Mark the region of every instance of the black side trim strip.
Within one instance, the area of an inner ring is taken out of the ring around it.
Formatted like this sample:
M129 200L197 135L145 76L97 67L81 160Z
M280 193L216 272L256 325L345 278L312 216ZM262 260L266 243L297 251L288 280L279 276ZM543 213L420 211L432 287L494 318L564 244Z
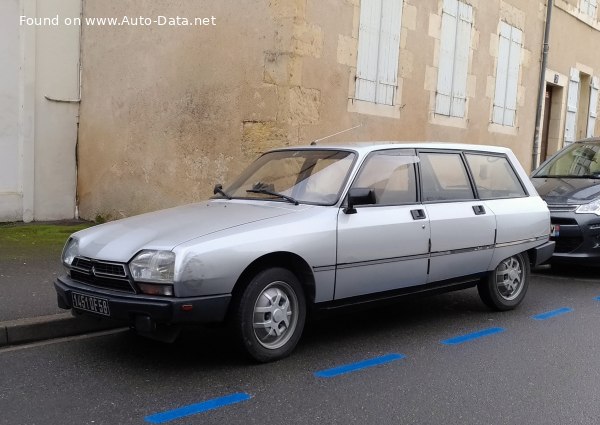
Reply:
M342 263L337 265L337 269L341 269L368 266L395 262L436 257L464 253L481 251L510 246L542 240L547 240L548 236L542 236L523 240L479 246L443 251L438 251L421 254L397 257L378 259L348 263ZM328 265L324 266L312 267L315 272L336 270L336 265ZM431 245L431 240L429 242Z
M336 267L335 265L327 265L325 266L319 266L313 267L313 271L315 272L334 271L335 271Z
M495 247L495 245L491 244L493 245L488 245L473 247L457 249L456 250L442 251L433 252L431 253L431 257L441 256L455 254L480 251L492 249L496 248Z
M426 254L421 254L408 256L396 257L390 258L365 261L350 263L346 263L338 264L338 269L341 269L358 267L374 265L390 263L395 262L412 260L417 259L425 259L429 257L429 253L424 253Z
M316 304L316 309L327 310L331 310L351 306L356 306L381 301L392 301L401 297L412 295L429 295L463 289L469 288L475 286L481 277L487 274L487 272L483 272L462 277L411 287L365 295L320 303Z

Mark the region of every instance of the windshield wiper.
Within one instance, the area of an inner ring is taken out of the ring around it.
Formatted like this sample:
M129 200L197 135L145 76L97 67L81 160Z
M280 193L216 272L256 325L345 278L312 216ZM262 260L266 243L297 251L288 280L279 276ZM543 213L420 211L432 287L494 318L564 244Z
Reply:
M233 198L223 190L222 185L223 184L216 184L213 190L214 195L215 194L219 194L230 200Z
M289 202L294 204L295 205L299 205L299 202L295 199L286 195L267 189L263 188L252 188L254 189L249 189L245 191L248 193L256 193L265 194L278 197L288 201Z

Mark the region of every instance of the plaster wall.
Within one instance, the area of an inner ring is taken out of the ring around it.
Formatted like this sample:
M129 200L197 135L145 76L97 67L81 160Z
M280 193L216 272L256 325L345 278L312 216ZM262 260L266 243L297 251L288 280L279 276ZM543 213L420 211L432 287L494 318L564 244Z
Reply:
M83 82L79 139L79 186L81 217L114 219L141 212L203 199L211 195L215 182L226 182L258 153L270 147L293 143L298 138L289 129L286 103L294 96L302 98L307 95L300 91L290 92L284 85L294 71L292 53L295 7L291 2L242 0L234 3L212 0L200 2L193 0L160 1L144 0L133 2L84 0L84 17L162 16L215 17L215 25L195 27L167 26L84 26L82 37Z
M305 60L307 73L303 75L303 85L320 90L323 100L319 124L301 129L303 143L321 135L362 123L362 127L345 136L352 139L442 141L508 146L513 149L525 168L529 167L533 140L537 80L539 76L539 63L536 56L542 43L544 6L537 2L499 1L467 1L474 7L474 23L472 35L467 95L467 112L464 119L441 117L434 114L441 27L442 1L432 0L422 1L404 0L399 66L400 94L397 100L397 117L390 118L375 110L370 113L344 106L356 101L352 100L356 70L356 51L358 32L359 1L347 1L342 8L336 1L323 2L309 0L307 8L310 13L306 20L324 28L324 51L333 50L333 54L324 54L321 59ZM524 34L518 97L517 124L514 128L490 125L495 82L499 24L501 19L523 30ZM332 82L344 80L346 84L345 90ZM323 74L332 78L320 78Z
M79 26L61 25L63 17L78 17L80 13L80 0L7 0L0 3L0 55L5 61L0 69L0 221L21 220L25 221L73 218L75 213L76 172L75 155L76 150L79 88ZM35 24L34 18L49 18L60 17L55 25L48 20L45 26ZM32 19L32 25L21 24L20 15Z
M150 26L84 27L82 40L83 84L79 138L79 206L82 217L112 219L210 197L214 183L228 181L258 154L272 147L309 143L313 140L361 124L358 129L327 140L401 140L461 142L507 146L513 149L526 168L530 166L545 5L541 1L521 2L514 0L468 0L474 9L474 27L471 45L466 119L442 119L433 113L437 76L442 0L404 0L401 33L397 100L395 106L361 105L354 101L359 14L359 0L240 0L235 4L214 0L141 1L126 3L114 0L84 0L83 16L215 16L217 25L204 27L166 27ZM513 129L490 125L495 81L499 23L502 19L524 31L518 99L517 124Z
M571 68L578 69L584 77L582 84L590 81L588 77L593 76L600 77L600 59L594 47L600 39L600 24L597 19L592 19L579 11L578 4L575 0L566 1L562 0L557 0L553 11L550 38L550 45L548 59L548 67L551 72L546 79L548 83L553 84L557 80L557 86L563 87L564 97L560 105L553 105L552 114L557 108L561 113L561 117L564 121L568 91L568 80ZM576 133L578 138L585 137L581 116L578 111L578 124ZM557 148L563 147L564 137L564 126L558 134L560 139L557 144ZM600 120L596 120L595 135L600 135ZM588 93L589 99L589 88L581 88L580 93ZM599 105L594 105L597 111ZM584 111L587 115L587 106Z
M0 3L0 55L3 60L4 65L0 67L0 221L11 221L20 219L22 212L22 201L20 179L20 154L18 140L19 94L18 84L19 80L19 29L17 17L19 13L19 0L7 0Z
M35 112L34 183L34 220L54 220L75 217L76 176L76 154L79 88L79 26L61 24L57 26L40 26L35 28L36 62L34 101ZM37 16L42 17L52 17L57 15L62 19L67 17L74 18L80 16L81 6L80 0L37 0Z

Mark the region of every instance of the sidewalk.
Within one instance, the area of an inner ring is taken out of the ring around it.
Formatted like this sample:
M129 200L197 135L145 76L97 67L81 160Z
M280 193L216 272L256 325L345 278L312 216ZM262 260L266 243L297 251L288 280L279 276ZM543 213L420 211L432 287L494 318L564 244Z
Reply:
M73 317L69 311L58 308L53 283L55 278L64 272L60 259L62 248L69 235L91 224L80 221L63 221L47 223L0 223L0 347L79 334L116 327L113 322L102 322L90 317Z

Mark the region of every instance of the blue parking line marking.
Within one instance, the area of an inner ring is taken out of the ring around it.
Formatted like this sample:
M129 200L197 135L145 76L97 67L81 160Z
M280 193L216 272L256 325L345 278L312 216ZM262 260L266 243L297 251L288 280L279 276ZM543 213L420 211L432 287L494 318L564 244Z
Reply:
M571 312L574 310L565 306L564 308L562 308L547 312L532 316L533 319L538 320L546 320L553 317L567 313Z
M329 378L337 376L380 365L405 358L406 356L402 354L398 354L394 353L383 356L365 360L358 362L349 364L320 371L314 373L315 376L323 378Z
M494 328L490 328L460 336L454 337L446 340L440 341L446 345L456 345L491 335L503 332L505 331L505 328L495 327Z
M246 393L238 393L210 400L203 402L181 407L176 409L151 415L144 418L147 423L160 424L184 417L223 407L229 405L249 400L252 397Z

